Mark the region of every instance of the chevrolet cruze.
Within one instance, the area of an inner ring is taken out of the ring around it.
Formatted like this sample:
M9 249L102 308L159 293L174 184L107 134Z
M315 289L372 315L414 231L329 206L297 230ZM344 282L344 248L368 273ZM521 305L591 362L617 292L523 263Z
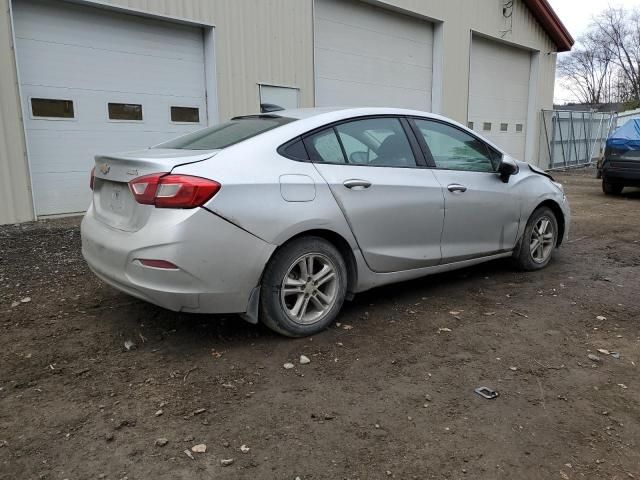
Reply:
M337 317L345 299L374 287L510 256L521 269L534 270L545 267L569 231L570 211L562 186L541 170L514 159L491 142L452 120L424 112L390 108L362 108L354 109L303 109L240 117L145 150L97 157L90 181L94 197L82 224L82 253L92 271L105 282L126 293L173 311L208 313L238 313L249 322L260 322L286 336L306 336L323 330Z

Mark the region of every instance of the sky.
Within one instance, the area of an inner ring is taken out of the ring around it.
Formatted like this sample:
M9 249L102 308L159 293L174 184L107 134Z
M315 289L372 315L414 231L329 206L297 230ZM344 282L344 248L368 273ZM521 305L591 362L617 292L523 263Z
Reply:
M575 40L589 27L593 17L610 5L616 7L632 8L636 7L640 8L640 0L549 0L549 2ZM563 103L576 100L569 91L560 85L558 80L556 80L554 99L554 103ZM563 55L559 53L559 58Z

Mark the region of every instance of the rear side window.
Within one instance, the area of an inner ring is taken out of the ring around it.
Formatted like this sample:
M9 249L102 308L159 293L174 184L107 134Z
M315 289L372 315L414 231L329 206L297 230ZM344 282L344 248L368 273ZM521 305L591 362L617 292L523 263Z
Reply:
M312 160L324 163L387 167L416 167L416 161L408 139L398 118L387 117L383 118L369 118L341 123L333 127L304 138Z
M345 159L340 144L334 130L332 128L307 137L307 141L315 155L314 156L318 161L335 164L345 164Z
M276 116L254 116L250 117L239 117L224 123L195 132L156 146L155 148L165 148L195 150L209 150L222 149L232 145L256 136L260 134L291 122L296 119Z
M278 153L288 158L301 161L308 161L309 159L307 152L302 139L300 138L296 138L283 145L278 149Z
M335 127L345 152L348 163L370 166L399 167L416 167L416 161L409 142L398 118L371 118L343 123Z

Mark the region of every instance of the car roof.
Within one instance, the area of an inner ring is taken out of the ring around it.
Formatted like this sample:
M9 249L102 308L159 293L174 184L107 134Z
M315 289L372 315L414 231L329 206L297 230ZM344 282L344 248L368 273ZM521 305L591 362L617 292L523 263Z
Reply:
M408 109L389 107L348 107L318 107L280 110L272 113L274 115L298 119L306 119L321 115L336 114L345 118L370 115L415 115L441 119L449 121L451 120L429 112Z
M439 120L458 127L476 137L478 137L498 151L505 155L506 152L492 141L470 129L465 125L450 118L434 113L417 110L389 107L316 107L312 108L288 109L273 112L268 115L291 118L319 126L330 123L365 116L384 115L414 116Z

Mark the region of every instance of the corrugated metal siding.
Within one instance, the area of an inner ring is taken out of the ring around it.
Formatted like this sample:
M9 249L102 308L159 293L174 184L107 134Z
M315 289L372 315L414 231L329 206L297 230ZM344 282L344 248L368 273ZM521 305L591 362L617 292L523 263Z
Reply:
M0 7L0 224L7 223L17 223L33 219L33 207L29 174L25 152L25 140L21 119L22 118L18 93L15 60L12 47L11 19L9 13L9 0L0 0Z
M231 116L256 112L259 105L259 91L256 84L260 82L299 87L301 106L313 106L313 72L312 0L111 0L107 0L103 3L158 15L173 17L215 25L216 51L220 119L225 119Z
M152 14L216 25L216 45L219 111L221 120L233 115L255 112L259 103L258 82L300 87L301 106L313 106L313 33L312 0L104 0L98 3L136 10ZM469 70L469 51L472 31L523 46L541 52L538 87L538 110L552 106L556 56L546 54L556 48L521 0L515 2L510 33L502 33L510 24L502 16L503 0L370 0L369 2L443 23L442 113L463 122L467 120ZM0 137L0 224L32 219L32 207L27 164L24 153L25 146L20 117L13 52L10 47L9 0L0 0Z

